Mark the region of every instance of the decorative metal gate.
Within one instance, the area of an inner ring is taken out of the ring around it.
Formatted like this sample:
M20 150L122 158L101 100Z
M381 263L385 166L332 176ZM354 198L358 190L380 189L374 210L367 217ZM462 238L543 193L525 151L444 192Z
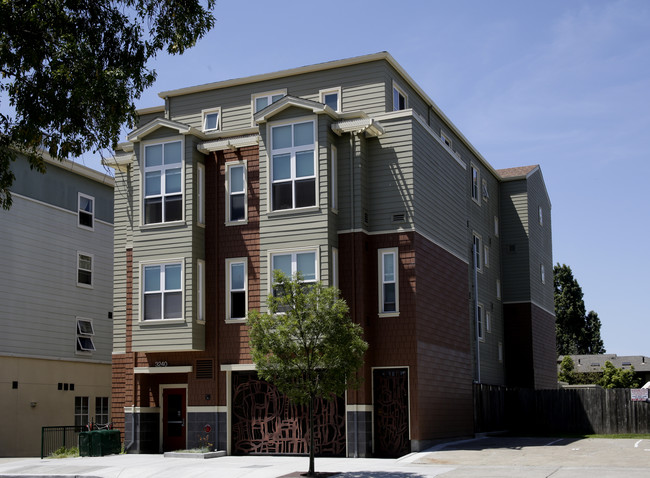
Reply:
M273 384L259 379L255 372L238 372L232 374L232 454L307 454L309 450L309 423L307 406L297 406L288 400ZM343 456L345 452L345 406L342 397L331 401L317 400L315 404L315 454L319 456Z
M409 436L408 375L408 368L391 368L389 369L374 369L373 374L374 408L374 431L375 443L374 452L376 456L389 457L399 457L411 452Z

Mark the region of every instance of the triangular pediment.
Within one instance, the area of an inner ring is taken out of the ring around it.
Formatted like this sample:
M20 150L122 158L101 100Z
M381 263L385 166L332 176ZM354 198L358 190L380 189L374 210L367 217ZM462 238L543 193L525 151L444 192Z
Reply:
M327 114L333 118L338 119L340 115L330 107L318 102L288 95L275 102L259 111L254 116L255 123L263 123L268 121L276 115L290 108L298 108L314 114Z
M131 132L127 136L127 140L131 142L141 141L143 139L147 136L162 128L165 128L174 132L174 133L183 135L193 133L199 133L197 130L185 124L163 118L158 117Z

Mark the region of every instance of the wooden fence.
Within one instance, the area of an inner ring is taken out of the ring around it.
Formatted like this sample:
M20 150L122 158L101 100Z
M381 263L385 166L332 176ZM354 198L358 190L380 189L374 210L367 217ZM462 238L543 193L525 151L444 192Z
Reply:
M507 430L525 433L554 433L599 434L650 433L650 402L631 401L630 389L603 389L599 388L544 390L518 389L508 389L504 387L476 384L474 387L475 433Z

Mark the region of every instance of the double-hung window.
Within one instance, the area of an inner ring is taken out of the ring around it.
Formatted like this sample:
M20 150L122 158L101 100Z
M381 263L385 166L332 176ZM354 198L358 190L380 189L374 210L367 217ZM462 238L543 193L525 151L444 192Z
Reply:
M100 424L107 424L109 421L109 397L95 397L95 423Z
M473 247L474 261L474 265L477 271L482 271L482 265L481 252L482 254L481 245L481 237L475 233L473 235Z
M378 250L379 268L379 310L380 314L395 314L399 312L399 302L398 289L399 285L398 262L398 252L397 248L392 248L388 249L382 249Z
M296 123L271 127L271 142L272 210L278 210L302 208L316 205L315 144L315 121Z
M78 193L78 223L79 227L87 228L92 230L94 227L94 197L86 195L82 193Z
M182 305L182 263L147 265L143 267L144 286L143 289L143 314L144 320L179 319L183 318Z
M484 314L483 307L480 303L477 307L476 315L477 325L477 338L480 340L484 340Z
M226 260L226 269L228 289L227 293L226 302L227 311L226 320L240 320L246 318L247 308L247 258L234 258Z
M479 188L480 180L480 174L478 169L473 165L470 166L471 176L471 196L474 201L480 204Z
M247 217L246 177L246 163L226 164L227 172L227 222L245 222Z
M74 411L75 427L81 427L86 426L89 422L89 400L87 396L76 396L75 399L75 407Z
M92 288L93 284L93 255L77 252L77 285L83 287Z
M144 146L144 224L162 223L181 220L183 215L182 160L182 141L176 141Z

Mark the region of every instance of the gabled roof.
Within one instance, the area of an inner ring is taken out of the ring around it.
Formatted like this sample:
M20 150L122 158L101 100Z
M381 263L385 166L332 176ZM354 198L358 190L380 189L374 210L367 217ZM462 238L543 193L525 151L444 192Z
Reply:
M510 168L496 170L502 180L508 180L525 179L536 170L539 169L539 165L532 165L528 166L525 166Z
M127 140L131 142L141 141L144 137L160 128L167 128L178 131L179 134L193 134L202 137L204 136L202 132L185 124L159 117L136 129L127 135Z
M288 95L276 101L257 112L254 116L255 123L262 123L267 121L275 115L291 107L301 108L316 114L327 114L333 118L337 118L340 116L330 107L318 102L297 97Z

